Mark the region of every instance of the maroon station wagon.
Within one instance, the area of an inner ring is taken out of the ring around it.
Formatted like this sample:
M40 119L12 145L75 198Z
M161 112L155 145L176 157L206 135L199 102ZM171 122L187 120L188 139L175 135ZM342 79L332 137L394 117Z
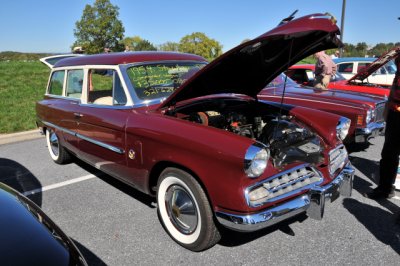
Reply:
M52 69L44 100L37 103L37 124L46 135L50 157L58 164L67 163L73 155L141 191L156 197L160 220L171 237L179 244L193 251L205 250L215 244L221 239L217 223L230 229L248 232L258 230L305 212L312 218L322 219L325 203L336 200L340 195L351 196L354 171L342 142L348 132L351 120L331 113L300 107L257 100L257 94L288 66L318 51L336 47L340 42L337 37L339 30L329 15L313 14L283 24L266 33L231 50L209 64L201 57L195 55L167 52L118 53L75 57L58 61Z

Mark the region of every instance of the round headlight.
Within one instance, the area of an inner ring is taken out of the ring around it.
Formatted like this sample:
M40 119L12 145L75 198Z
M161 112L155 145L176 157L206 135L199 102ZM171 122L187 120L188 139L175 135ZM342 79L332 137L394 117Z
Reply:
M350 128L351 120L347 118L343 117L341 117L338 122L338 124L336 127L337 136L340 140L344 140L346 137L348 133Z
M246 153L244 163L244 170L248 177L255 178L261 175L265 170L266 169L269 158L269 153L268 148L264 145L260 143L255 143L249 147Z

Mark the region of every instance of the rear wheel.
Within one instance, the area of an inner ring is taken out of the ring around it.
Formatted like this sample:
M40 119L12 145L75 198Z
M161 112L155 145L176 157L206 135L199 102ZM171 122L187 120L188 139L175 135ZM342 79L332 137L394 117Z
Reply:
M200 251L211 247L217 243L220 239L219 231L215 225L212 211L206 195L199 183L188 173L176 168L167 168L161 173L158 185L157 195L158 211L159 217L166 230L175 241L184 247L193 251Z
M70 162L71 160L71 156L67 150L62 146L57 135L55 131L49 128L46 131L46 139L49 152L50 155L54 162L58 164L65 164Z

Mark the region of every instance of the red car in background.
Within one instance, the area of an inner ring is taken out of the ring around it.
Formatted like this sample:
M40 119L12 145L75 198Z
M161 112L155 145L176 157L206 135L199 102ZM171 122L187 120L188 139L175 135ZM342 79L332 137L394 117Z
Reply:
M347 80L339 73L332 77L331 81L328 87L330 89L352 91L358 92L378 95L388 97L390 89L389 87L377 84L372 84L368 82L368 76L373 75L376 70L383 66L388 62L397 58L400 54L400 47L396 47L391 50L366 67L362 69L355 75L351 79ZM309 64L302 64L300 65L294 65L289 68L285 73L291 78L298 83L303 85L312 86L314 78L315 65Z
M386 99L380 96L368 95L353 92L325 90L327 91L315 90L311 87L301 86L283 74L281 74L270 83L259 93L258 98L262 100L272 101L280 103L290 104L312 108L334 113L351 119L351 124L349 133L344 142L349 143L353 142L358 143L367 143L369 139L374 137L384 131L385 125L383 114L384 108L386 103ZM284 91L284 97L282 97Z

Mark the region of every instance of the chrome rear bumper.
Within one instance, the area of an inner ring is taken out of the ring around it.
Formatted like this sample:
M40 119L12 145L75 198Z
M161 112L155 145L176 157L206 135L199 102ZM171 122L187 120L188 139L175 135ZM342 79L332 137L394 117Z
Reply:
M285 220L303 212L306 212L309 217L314 219L321 220L323 216L325 203L328 198L332 202L337 199L341 195L347 198L351 196L354 173L354 169L348 164L333 181L325 186L316 186L310 189L308 193L277 206L264 210L258 213L246 215L239 215L222 212L216 212L217 220L224 226L233 230L249 232L259 230Z

